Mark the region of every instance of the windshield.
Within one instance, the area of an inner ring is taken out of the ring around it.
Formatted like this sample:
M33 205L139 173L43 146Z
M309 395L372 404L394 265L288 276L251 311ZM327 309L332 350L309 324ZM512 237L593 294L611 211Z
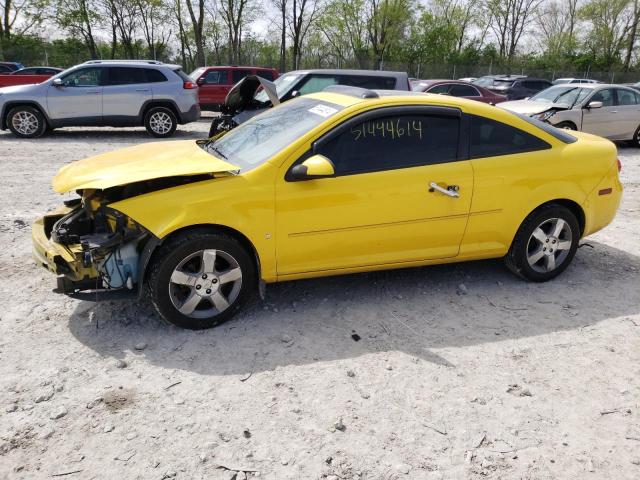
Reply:
M586 97L592 90L590 89L582 88L578 86L555 86L546 89L529 98L532 101L547 103L553 103L565 105L571 107Z
M194 81L196 81L202 74L205 70L205 68L201 68L198 68L189 74L189 77Z
M301 78L304 74L296 74L290 73L279 77L273 82L276 87L277 95L279 99L283 98L293 87L297 82L297 80ZM269 98L264 90L260 90L254 97L256 101L263 102L268 102Z
M484 87L488 87L493 85L494 79L491 77L481 77L472 82L476 85L482 86Z
M311 130L344 108L336 104L309 98L298 98L255 116L223 136L215 142L208 143L203 146L208 152L240 167L243 172L250 170L258 166Z

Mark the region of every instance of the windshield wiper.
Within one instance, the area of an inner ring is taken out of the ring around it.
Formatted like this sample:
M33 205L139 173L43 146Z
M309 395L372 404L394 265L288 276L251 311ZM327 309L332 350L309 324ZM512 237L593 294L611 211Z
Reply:
M220 149L212 145L210 146L208 146L208 150L210 150L216 153L225 160L228 160L228 157L223 153L222 153Z

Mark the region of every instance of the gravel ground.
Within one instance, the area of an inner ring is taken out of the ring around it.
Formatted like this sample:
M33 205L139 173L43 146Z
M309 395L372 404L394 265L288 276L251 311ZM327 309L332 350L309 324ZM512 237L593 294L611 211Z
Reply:
M544 284L525 283L510 275L498 260L285 283L268 287L266 302L256 302L232 321L216 329L200 332L182 331L160 323L147 301L91 304L53 294L54 277L31 263L29 226L34 218L61 203L49 180L62 165L87 156L150 140L141 129L66 129L35 141L18 140L6 132L0 134L0 183L4 199L0 207L0 478L139 479L366 479L639 479L640 471L640 150L619 147L625 193L621 209L612 226L586 239L569 269L557 280ZM177 139L199 138L209 129L207 121L180 127Z

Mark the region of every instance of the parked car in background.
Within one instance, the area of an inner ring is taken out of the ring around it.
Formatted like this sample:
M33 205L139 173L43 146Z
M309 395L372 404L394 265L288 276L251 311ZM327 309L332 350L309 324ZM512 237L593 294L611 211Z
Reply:
M554 85L563 84L573 84L596 83L602 83L597 80L582 78L561 78L557 79L552 82Z
M0 74L6 74L24 68L24 67L25 66L20 63L16 62L12 62L0 61Z
M583 131L601 136L611 140L632 141L635 146L640 147L640 92L624 86L607 84L577 84L573 85L557 85L541 92L527 100L507 102L500 104L501 108L532 117L560 128Z
M211 110L217 110L224 103L226 96L231 88L242 79L249 75L256 75L273 82L279 75L277 70L272 68L268 68L245 66L216 66L214 67L201 67L196 69L189 75L198 85L198 92L199 102L202 109Z
M0 88L0 129L10 129L15 135L26 138L34 138L42 135L48 130L68 126L145 126L150 136L167 137L173 134L178 124L196 121L201 116L197 98L197 85L176 65L170 65L155 61L111 61L93 60L67 70L36 85L22 85Z
M148 295L160 316L178 327L196 329L213 327L232 317L265 283L481 259L503 259L510 270L528 281L541 282L555 278L570 265L581 239L605 227L615 216L622 194L616 148L609 141L577 132L569 133L495 107L454 98L394 91L378 92L351 87L331 86L332 90L299 97L255 117L213 141L192 140L138 145L65 165L52 181L57 193L75 192L81 197L32 223L33 254L38 265L59 276L57 292L84 299L109 299L109 295Z
M367 70L317 69L309 70L291 71L279 77L273 82L266 81L256 76L247 76L230 90L221 109L222 115L212 121L209 134L210 137L224 131L228 131L265 109L295 97L324 90L327 87L338 85L353 86L367 89L398 90L407 91L411 89L407 72Z
M63 69L54 67L48 67L42 66L44 67L28 67L17 70L12 72L11 75L36 75L45 76L43 75L51 76L55 75L63 71Z
M551 86L551 82L543 79L536 78L518 75L497 75L482 77L473 82L474 84L488 89L495 93L506 96L508 100L516 100L529 97Z
M634 89L635 90L640 91L640 82L638 82L634 84L628 84L624 85Z
M411 82L412 90L417 92L421 92L437 94L447 95L475 100L494 105L507 100L506 96L496 94L482 87L462 81L452 80L417 80Z

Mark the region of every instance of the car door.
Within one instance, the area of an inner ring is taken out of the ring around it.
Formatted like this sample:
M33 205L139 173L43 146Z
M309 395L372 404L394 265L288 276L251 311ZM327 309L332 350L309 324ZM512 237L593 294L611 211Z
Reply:
M627 140L632 139L637 129L640 125L640 106L637 101L637 94L630 89L616 88L616 93L618 112L617 116L618 120L617 122L619 129L613 138L620 140Z
M306 155L283 166L276 184L277 269L279 277L307 272L329 271L378 265L414 263L430 259L456 257L465 227L473 191L473 172L469 160L459 160L460 112L453 108L415 107L398 107L368 112L348 120L319 139ZM335 175L328 178L300 181L289 181L285 172L314 153L323 155L332 161L335 167Z
M197 82L199 86L199 100L202 105L219 105L223 103L232 84L228 70L223 68L218 68L214 69L209 69Z
M615 88L605 88L597 91L585 101L582 111L582 131L609 138L613 138L619 128L617 125L619 114L618 108L616 104ZM602 107L598 108L590 108L589 104L593 102L602 102Z
M61 78L62 85L50 85L47 90L47 107L49 118L59 125L72 124L96 124L102 122L102 97L104 80L106 76L104 67L93 66L80 68L73 71Z
M132 121L137 118L142 110L145 103L153 98L152 87L146 76L144 69L139 67L108 67L108 77L103 90L103 118L105 122L122 120L127 121Z

